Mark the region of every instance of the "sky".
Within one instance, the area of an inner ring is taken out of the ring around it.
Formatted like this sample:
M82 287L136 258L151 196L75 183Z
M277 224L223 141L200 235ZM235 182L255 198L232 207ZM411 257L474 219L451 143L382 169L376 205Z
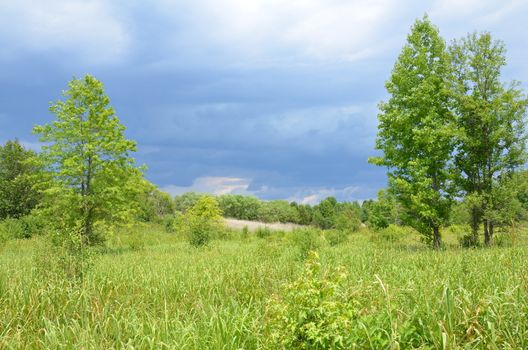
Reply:
M48 123L54 118L48 110L50 102L58 100L72 78L90 74L102 81L120 120L127 127L126 136L138 142L137 163L147 165L146 177L162 189L174 195L189 191L254 195L263 199L284 199L313 204L328 196L344 201L371 199L386 185L386 169L368 164L367 158L378 154L374 148L377 126L377 104L388 98L384 86L414 20L427 13L447 42L475 31L487 31L506 43L508 64L503 71L504 81L518 80L528 88L528 47L527 42L528 0L453 0L435 1L413 0L156 0L149 1L126 0L45 0L0 0L0 143L17 137L25 146L39 150L38 138L30 132L34 125Z

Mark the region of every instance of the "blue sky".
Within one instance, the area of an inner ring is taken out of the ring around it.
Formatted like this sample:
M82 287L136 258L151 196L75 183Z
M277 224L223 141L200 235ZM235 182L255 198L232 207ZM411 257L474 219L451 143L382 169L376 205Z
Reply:
M173 195L190 190L210 192L252 194L264 199L278 198L313 203L331 194L341 200L360 200L373 197L386 183L385 170L368 164L366 159L374 153L377 104L386 97L384 85L414 20L427 12L447 41L473 31L491 31L494 37L505 42L508 49L508 65L504 71L504 79L528 82L526 27L528 20L528 1L464 0L429 1L351 0L184 0L134 1L0 0L0 142L17 137L29 147L38 148L37 140L31 133L32 125L50 122L49 102L57 100L71 78L90 73L102 81L118 115L127 128L127 136L138 142L137 162L148 165L147 178Z

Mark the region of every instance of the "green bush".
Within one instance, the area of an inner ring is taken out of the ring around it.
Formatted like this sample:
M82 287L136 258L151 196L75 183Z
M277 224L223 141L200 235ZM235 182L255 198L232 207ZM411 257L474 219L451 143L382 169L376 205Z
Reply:
M41 219L37 217L32 215L28 215L17 219L13 218L8 218L0 222L0 235L7 239L27 239L33 237L31 236L42 234L44 230L44 224Z
M493 244L499 247L512 247L514 244L514 237L511 232L505 231L507 232L499 232L494 236L493 240Z
M395 243L401 242L404 238L414 233L412 228L404 226L400 226L392 224L383 229L375 232L373 234L374 241L382 242Z
M340 244L346 242L348 236L346 231L338 230L328 230L324 232L324 237L330 246L335 246Z
M471 227L466 224L453 224L444 229L443 234L445 238L449 236L454 237L458 241L460 246L465 247L472 247L476 246L478 242L474 238L471 233Z
M249 230L247 225L246 225L242 228L241 235L241 239L245 240L249 238Z
M46 276L53 276L63 278L71 282L82 281L87 272L93 265L97 247L86 245L81 233L81 227L74 230L51 230L38 251L36 257L36 264L40 274Z
M0 222L0 234L5 240L14 239L18 239L27 238L23 223L18 219L8 218Z
M271 236L271 231L268 227L264 226L265 227L258 227L255 232L257 237L260 238L266 238L270 236Z
M165 216L163 221L165 229L166 232L171 233L177 233L181 232L184 228L185 224L185 219L184 215L178 212L174 213L176 214Z
M188 241L191 245L196 247L200 246L207 245L213 236L223 229L222 220L222 214L217 201L214 197L208 196L201 196L191 209L186 213L184 218L185 222L185 228Z
M131 251L143 251L145 248L145 240L141 231L136 231L131 233L131 235L129 239L129 247Z
M478 237L476 237L472 234L471 233L467 233L459 238L459 245L464 248L472 248L480 246L480 241L479 243Z
M337 215L336 219L335 228L341 231L348 233L354 232L358 231L361 226L360 216L359 213L350 209L345 209Z
M299 258L303 260L307 257L309 252L317 250L321 245L321 239L320 230L313 228L304 228L300 229L293 230L291 234L293 243L298 248Z
M321 272L321 267L318 255L314 252L310 252L305 265L305 269L299 279L289 285L280 293L272 296L268 303L266 315L266 327L267 335L274 349L349 349L352 345L349 341L357 306L355 302L349 299L344 282L346 276L341 268L326 277Z

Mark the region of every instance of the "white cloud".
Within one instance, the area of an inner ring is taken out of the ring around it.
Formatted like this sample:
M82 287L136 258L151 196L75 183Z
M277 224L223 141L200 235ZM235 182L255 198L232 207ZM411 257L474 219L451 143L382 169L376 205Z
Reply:
M81 1L77 0L50 0L42 1L18 0L16 1L2 1L0 15L0 36L6 44L0 50L0 57L15 59L21 53L29 52L64 53L73 55L76 59L84 63L96 64L116 62L125 56L130 44L130 38L123 23L115 16L107 2L100 0Z
M234 194L251 195L262 198L271 198L284 199L290 201L295 201L302 204L306 204L315 205L327 197L332 196L341 201L351 201L361 199L355 197L361 192L361 188L357 186L348 186L341 188L315 188L283 187L272 187L264 185L257 190L249 190L252 179L235 177L218 177L207 176L196 178L190 186L186 186L168 185L160 189L174 196L189 192L207 193L215 195Z
M308 204L313 205L318 204L322 200L326 198L331 196L336 198L341 201L353 201L359 199L355 197L361 189L361 187L355 186L348 186L343 188L328 188L308 189L304 189L298 190L293 196L288 199L290 201L295 201L302 204Z
M430 11L433 20L438 20L447 24L446 21L452 25L441 25L442 32L449 32L453 29L452 26L459 27L465 32L488 30L494 25L509 18L514 14L524 11L528 8L526 0L505 0L501 1L489 0L466 0L462 1L456 0L437 0L432 7Z
M182 186L170 185L160 188L164 191L173 195L178 195L187 192L191 192L209 193L214 195L235 194L249 194L247 191L251 182L251 179L232 177L199 177L194 180L191 186Z
M199 53L207 55L211 49L222 50L228 57L236 57L236 62L229 63L251 62L261 65L280 63L297 63L301 58L305 61L354 61L367 58L383 50L386 43L386 36L383 32L389 19L398 16L402 7L401 2L390 0L358 0L354 1L340 0L294 0L290 1L274 0L196 0L190 1L166 0L158 3L159 8L169 15L174 14L174 21L182 31L180 37L199 37L201 40L186 40L183 47L188 51L195 50ZM184 29L179 26L181 13L186 13ZM175 50L183 43L173 43ZM200 48L205 42L206 48Z

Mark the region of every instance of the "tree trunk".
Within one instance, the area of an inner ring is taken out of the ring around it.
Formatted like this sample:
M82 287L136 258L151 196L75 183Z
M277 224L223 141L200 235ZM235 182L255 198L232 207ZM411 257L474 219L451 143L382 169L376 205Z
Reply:
M490 228L491 223L490 222L487 218L484 222L484 242L486 246L490 246L491 243Z
M490 220L486 220L484 225L484 230L485 242L486 246L490 246L492 242L494 227L493 222Z
M433 227L433 245L435 249L440 249L441 245L441 240L439 227L438 226L434 226L436 227Z
M91 202L91 194L92 170L93 159L91 155L89 155L87 161L87 168L85 180L83 198L84 196L83 227L83 231L85 243L89 244L89 245L93 243L93 213L93 205Z
M476 245L478 241L478 236L479 224L480 218L479 220L478 208L474 206L472 209L471 215L472 223L471 221L472 235L472 245Z

